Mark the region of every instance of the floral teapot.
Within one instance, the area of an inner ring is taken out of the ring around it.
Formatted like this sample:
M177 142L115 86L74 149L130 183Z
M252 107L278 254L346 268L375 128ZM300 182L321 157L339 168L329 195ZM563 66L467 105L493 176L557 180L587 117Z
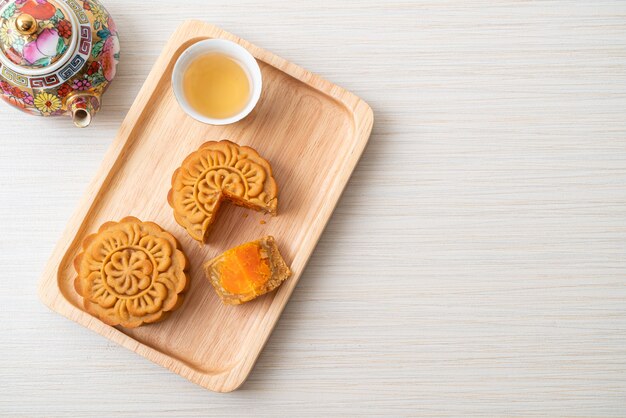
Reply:
M101 97L115 76L120 50L116 27L111 17L97 0L0 0L0 98L17 108L29 114L48 116L71 115L77 127L87 127L100 107Z

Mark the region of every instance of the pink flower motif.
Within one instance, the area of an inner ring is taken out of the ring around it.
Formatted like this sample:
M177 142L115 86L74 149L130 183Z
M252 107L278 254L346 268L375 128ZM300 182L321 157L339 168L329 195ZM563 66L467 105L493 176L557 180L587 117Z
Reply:
M112 81L116 74L117 59L116 61L115 56L120 50L119 39L115 34L106 39L102 52L102 63L103 73L107 81Z
M115 34L117 31L116 25L114 21L110 15L108 18L107 24L109 31L113 34Z
M26 3L27 0L16 0L15 3L16 5L20 5Z
M23 93L22 91L22 100L28 105L34 105L34 100L33 96L29 93L24 91Z
M37 39L25 45L23 51L23 56L28 63L33 64L42 58L55 56L57 52L57 46L59 39L59 35L56 29L46 29L40 33Z
M75 80L72 86L74 90L83 91L87 90L91 87L91 83L86 79L78 79L80 80Z
M40 33L36 40L37 44L37 48L45 55L51 57L56 55L57 51L57 47L59 39L59 35L57 29L46 29Z
M32 41L24 46L23 51L23 57L28 63L33 64L40 59L45 57L37 48L36 41Z

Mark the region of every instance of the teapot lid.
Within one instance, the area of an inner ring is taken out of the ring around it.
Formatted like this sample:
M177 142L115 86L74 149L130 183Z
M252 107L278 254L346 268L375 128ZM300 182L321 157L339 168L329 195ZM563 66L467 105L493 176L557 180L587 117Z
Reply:
M17 73L30 76L47 74L56 70L69 60L77 44L77 26L76 17L72 10L60 1L54 0L10 0L3 6L0 0L0 62Z

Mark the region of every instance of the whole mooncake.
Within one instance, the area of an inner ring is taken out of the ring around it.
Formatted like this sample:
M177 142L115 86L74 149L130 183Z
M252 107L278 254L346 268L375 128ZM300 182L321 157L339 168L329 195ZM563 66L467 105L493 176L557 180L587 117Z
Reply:
M168 195L168 202L173 209L176 221L197 241L204 242L210 227L214 221L222 201L227 200L237 205L275 215L277 210L277 197L278 189L269 163L252 148L238 145L230 141L225 140L218 142L207 142L196 151L189 155L172 176L172 187Z
M217 257L205 263L204 267L206 275L220 297L225 304L236 305L252 300L275 289L292 274L290 269L283 259L272 236L268 236L255 241L249 242L229 250Z
M188 263L175 238L155 223L143 222L133 217L127 217L118 222L109 222L102 225L97 233L89 236L83 242L83 251L74 259L74 266L78 274L74 283L76 291L82 296L85 310L112 326L119 325L130 328L161 320L181 305L188 280L185 270Z

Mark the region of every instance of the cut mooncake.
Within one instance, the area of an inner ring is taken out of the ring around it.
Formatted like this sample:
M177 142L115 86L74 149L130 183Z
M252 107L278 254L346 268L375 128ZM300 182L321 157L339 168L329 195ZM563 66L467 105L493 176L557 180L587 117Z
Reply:
M102 225L97 233L89 236L83 242L83 251L74 259L74 266L78 274L74 282L75 290L82 296L85 310L109 325L119 325L129 328L134 328L146 323L156 322L163 319L182 304L184 291L189 280L185 271L187 264L186 259L175 238L155 223L143 222L133 217L127 217L118 222L109 222Z
M274 290L292 274L280 253L273 237L268 236L255 241L246 243L225 252L219 256L205 263L204 267L206 275L220 297L225 304L236 305L249 301Z
M168 201L174 212L174 217L178 224L185 228L192 238L200 242L204 242L211 225L214 221L222 201L227 200L237 205L275 215L277 211L277 184L272 175L272 169L269 163L258 154L254 149L225 140L218 142L207 142L187 157L173 175L171 188L168 195Z

